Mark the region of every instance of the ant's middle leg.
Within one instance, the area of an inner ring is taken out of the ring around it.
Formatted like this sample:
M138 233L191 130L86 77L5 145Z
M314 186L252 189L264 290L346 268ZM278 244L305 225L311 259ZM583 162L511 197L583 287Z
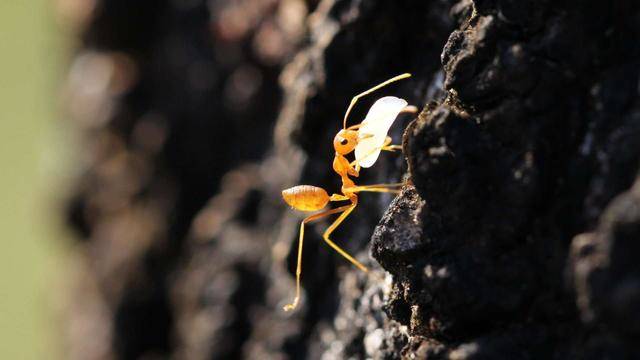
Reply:
M354 265L364 272L368 272L368 268L362 264L341 248L336 244L329 238L331 234L345 219L353 210L357 205L357 199L355 202L348 206L348 207L326 230L323 235L323 238L325 242L341 255L351 262Z
M350 187L348 191L359 192L374 192L393 193L397 194L401 192L400 186L401 187L406 184L402 183L392 183L388 184L375 184Z

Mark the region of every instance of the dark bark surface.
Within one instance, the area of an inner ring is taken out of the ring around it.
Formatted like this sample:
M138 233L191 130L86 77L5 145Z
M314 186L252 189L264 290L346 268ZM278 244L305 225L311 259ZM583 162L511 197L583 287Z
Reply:
M370 358L491 359L640 359L640 100L640 5L632 1L433 0L429 1L248 0L244 1L101 1L88 20L69 75L69 108L83 135L80 173L66 210L87 265L77 282L74 312L70 312L70 352L77 358L173 357L192 359ZM324 244L320 235L329 222L307 227L303 268L304 299L296 313L284 313L280 307L292 298L299 215L284 205L279 191L297 184L312 184L337 192L340 179L331 169L333 139L351 96L403 71L414 75L358 103L351 119L361 119L374 100L386 94L402 97L422 110L416 118L400 118L390 133L398 143L402 138L403 154L383 154L374 168L363 171L359 184L407 181L400 196L362 194L359 207L332 237L374 270L362 274Z

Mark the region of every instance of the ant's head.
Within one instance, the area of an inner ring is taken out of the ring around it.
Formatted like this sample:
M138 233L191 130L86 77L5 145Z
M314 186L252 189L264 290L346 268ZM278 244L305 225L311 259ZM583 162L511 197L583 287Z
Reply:
M352 152L356 146L358 142L358 132L354 130L346 129L341 129L337 134L334 139L333 143L335 151L340 155L344 155L348 154Z

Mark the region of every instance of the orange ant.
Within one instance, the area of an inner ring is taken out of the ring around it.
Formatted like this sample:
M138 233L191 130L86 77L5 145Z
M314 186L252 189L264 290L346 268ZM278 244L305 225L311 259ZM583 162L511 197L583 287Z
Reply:
M350 177L358 177L361 167L371 167L376 160L381 150L391 151L400 150L401 146L391 144L391 139L387 134L389 128L397 115L403 112L416 113L418 108L411 106L407 106L407 101L394 97L387 97L380 99L371 107L367 116L362 123L347 127L347 118L352 108L359 99L391 83L410 77L411 74L406 73L392 78L357 95L352 99L343 119L343 128L338 132L333 141L335 152L333 164L333 169L342 179L341 194L334 194L330 195L322 188L309 185L299 185L282 191L282 195L287 204L298 210L307 212L322 210L329 202L342 201L349 201L349 204L341 206L308 216L302 221L300 226L297 258L296 281L296 294L293 302L284 306L285 312L297 308L300 296L300 285L304 231L304 224L332 215L340 213L339 217L324 231L323 238L327 244L357 267L364 272L368 272L367 267L362 264L341 248L329 238L332 233L358 205L358 192L376 192L399 193L402 183L384 184L357 186ZM351 163L345 156L355 151L356 160Z

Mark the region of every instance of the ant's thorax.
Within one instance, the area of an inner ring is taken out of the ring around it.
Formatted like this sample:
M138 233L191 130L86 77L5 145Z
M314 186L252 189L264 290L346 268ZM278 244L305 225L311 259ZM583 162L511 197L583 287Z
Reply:
M359 177L359 173L350 163L348 159L344 156L336 152L334 159L333 166L333 170L340 176L342 183L341 192L347 196L348 189L355 187L355 183L349 176Z

